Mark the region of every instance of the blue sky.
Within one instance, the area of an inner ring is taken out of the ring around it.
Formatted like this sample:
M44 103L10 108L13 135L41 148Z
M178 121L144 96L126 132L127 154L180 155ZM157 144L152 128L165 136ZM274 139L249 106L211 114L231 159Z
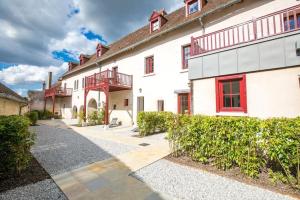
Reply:
M0 48L0 81L20 94L26 96L28 90L36 90L42 88L42 83L46 78L49 71L53 71L55 80L67 70L67 61L78 62L79 54L93 54L98 43L102 43L108 45L125 35L148 23L148 19L154 9L159 9L164 8L169 12L183 6L183 0L162 0L150 1L130 0L124 1L112 0L108 1L104 0L53 0L49 1L45 0L28 0L24 1L14 0L10 0L4 4L0 4L0 39L1 43Z

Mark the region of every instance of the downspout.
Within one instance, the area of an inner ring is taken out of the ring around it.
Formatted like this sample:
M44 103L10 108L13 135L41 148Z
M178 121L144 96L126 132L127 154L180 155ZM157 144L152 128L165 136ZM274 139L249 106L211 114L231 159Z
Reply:
M101 92L100 90L98 93L98 103L97 107L100 109L101 103L101 94L100 96ZM99 67L99 73L101 73L101 69L102 69L101 65L97 62L96 63L97 67ZM100 111L100 110L99 110L99 111Z
M194 80L189 80L189 83L188 83L190 90L190 114L193 115L194 113L194 94L193 96L194 92ZM202 27L202 33L204 36L205 32L205 28L202 18L204 17L199 17L198 19L200 26L201 29Z

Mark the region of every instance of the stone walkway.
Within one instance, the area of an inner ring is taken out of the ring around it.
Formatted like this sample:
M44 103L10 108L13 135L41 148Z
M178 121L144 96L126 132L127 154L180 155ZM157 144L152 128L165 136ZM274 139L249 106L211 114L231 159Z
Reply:
M92 127L77 127L71 126L74 132L87 138L97 144L97 141L107 141L123 145L129 145L136 148L134 150L114 155L108 159L99 161L74 170L68 171L62 174L52 176L53 179L69 199L142 199L173 199L175 198L170 198L166 195L155 192L148 186L142 182L129 175L133 172L146 166L164 157L169 154L169 146L167 141L162 137L155 136L156 139L141 138L133 137L127 134L130 132L128 128L118 128L105 131L104 129ZM54 127L66 130L71 128L55 120L53 121L43 121L42 123L48 126ZM147 145L145 146L140 146L141 142Z
M155 199L184 199L188 200L195 199L202 199L221 200L225 199L236 200L242 199L253 200L291 200L294 198L276 193L254 186L252 186L185 166L181 166L175 163L162 159L169 154L169 144L165 139L163 134L142 138L133 137L129 127L122 127L106 130L99 126L91 127L81 127L69 126L58 120L52 121L43 121L42 128L48 127L46 131L50 132L42 137L56 137L53 139L50 138L50 142L54 141L53 145L60 144L58 149L48 148L50 152L39 155L47 157L53 153L60 155L60 153L71 147L72 153L66 154L72 158L66 158L60 157L62 160L56 162L61 163L65 161L72 163L73 157L77 160L76 152L82 155L99 154L97 157L83 158L77 162L84 164L75 168L68 168L62 173L52 173L52 178L69 199L107 199L111 200L118 199L127 200L144 199L148 200ZM57 134L68 135L61 137L64 140L76 140L74 141L63 141L59 142L60 138ZM89 148L82 148L80 143L90 146ZM45 165L46 171L48 167L53 167L50 165ZM143 142L147 146L140 146ZM57 132L51 135L51 131ZM103 157L108 153L109 157ZM97 148L93 148L94 144Z

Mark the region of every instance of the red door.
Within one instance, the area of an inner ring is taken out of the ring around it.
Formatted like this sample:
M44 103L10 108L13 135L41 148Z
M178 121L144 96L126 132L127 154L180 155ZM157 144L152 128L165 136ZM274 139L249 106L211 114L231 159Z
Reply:
M178 114L190 114L190 93L180 93L182 94L178 94Z

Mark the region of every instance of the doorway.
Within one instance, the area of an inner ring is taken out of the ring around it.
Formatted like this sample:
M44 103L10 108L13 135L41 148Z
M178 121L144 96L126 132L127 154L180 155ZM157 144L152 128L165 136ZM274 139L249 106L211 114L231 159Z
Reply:
M178 95L178 114L190 114L190 93L181 93L179 94Z
M137 97L137 113L145 111L144 110L144 98L142 95L141 97Z

